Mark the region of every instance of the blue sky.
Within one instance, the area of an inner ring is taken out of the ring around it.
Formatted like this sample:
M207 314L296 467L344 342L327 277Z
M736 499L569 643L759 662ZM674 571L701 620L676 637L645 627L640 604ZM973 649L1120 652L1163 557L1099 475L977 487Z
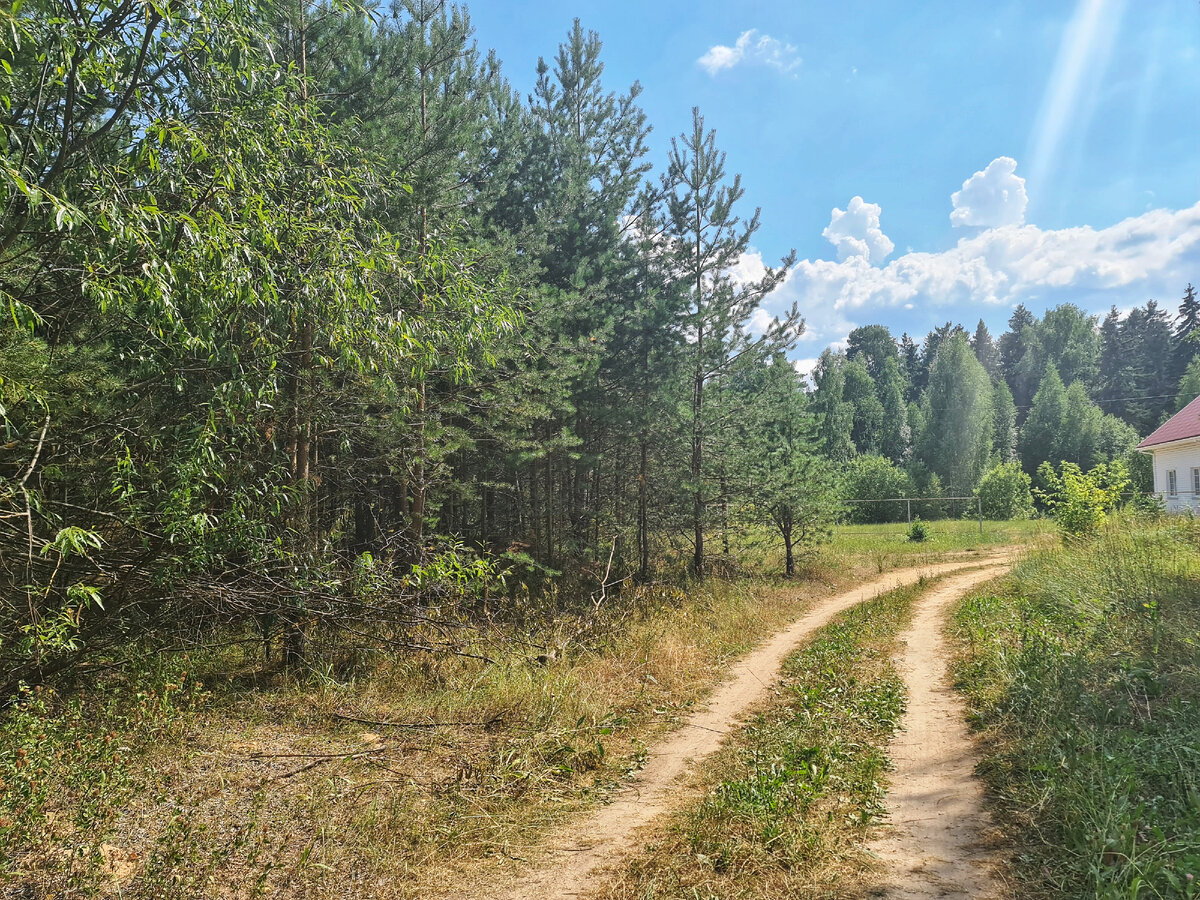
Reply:
M637 80L651 125L652 161L661 166L670 137L689 127L691 108L698 105L746 187L745 208L762 207L762 225L743 267L748 275L795 247L802 263L766 306L779 309L797 299L811 326L797 358L810 358L856 325L878 322L919 335L948 318L971 326L982 316L997 335L1019 301L1036 310L1069 300L1096 312L1157 300L1174 307L1188 280L1200 283L1200 6L1195 0L1030 0L1026 2L886 2L882 0L735 3L544 0L518 3L480 0L468 4L481 48L495 48L513 85L528 94L538 56L551 58L576 16L604 42L605 85L621 92Z

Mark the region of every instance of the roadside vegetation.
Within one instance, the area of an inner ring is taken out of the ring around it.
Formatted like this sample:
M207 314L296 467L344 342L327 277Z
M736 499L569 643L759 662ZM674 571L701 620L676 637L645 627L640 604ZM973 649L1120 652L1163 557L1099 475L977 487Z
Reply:
M977 594L961 604L954 621L960 650L956 676L968 699L986 756L981 767L1008 838L1018 849L1016 878L1024 898L1192 898L1200 895L1200 525L1190 519L1118 514L1102 524L1095 538L1074 536L1062 545L1048 545L1019 564L998 590Z
M805 582L723 581L633 589L611 605L578 613L542 608L530 623L495 625L452 653L380 654L344 646L320 651L337 664L303 676L261 664L260 639L253 635L208 649L166 654L146 651L98 662L58 689L27 689L0 725L0 885L22 886L38 895L119 890L124 897L198 896L226 889L256 895L340 896L348 886L376 897L421 896L450 872L469 882L471 865L491 856L518 859L546 828L604 793L639 766L646 744L678 721L740 654L802 612L812 600L873 571L837 570L810 559Z
M882 816L888 762L885 750L905 711L904 684L892 663L897 637L911 619L913 601L930 586L924 580L855 607L818 632L811 644L787 658L777 698L693 776L693 787L707 789L702 799L675 816L664 838L622 871L610 888L593 896L626 900L675 897L808 898L836 896L839 881L867 870L871 859L862 849L869 830Z
M447 881L469 886L488 865L516 863L570 814L601 799L640 766L647 745L676 724L728 672L729 664L826 595L879 572L938 559L926 544L918 554L900 533L893 552L863 554L863 535L841 538L803 562L802 581L763 577L630 587L596 607L571 608L561 601L523 599L529 618L459 631L452 647L400 656L347 643L338 633L311 652L327 665L304 673L261 664L261 635L229 634L223 643L171 652L150 645L95 662L58 686L26 690L0 724L0 860L0 886L23 886L39 895L118 891L125 897L200 896L223 889L264 896L339 896L347 890L376 897L417 897ZM978 532L954 536L958 523L932 523L951 555L979 550ZM854 628L886 629L905 601L899 593ZM1012 529L988 529L988 546L1026 539L1029 522ZM411 644L445 639L431 623L405 636ZM836 647L857 647L857 637L840 639Z

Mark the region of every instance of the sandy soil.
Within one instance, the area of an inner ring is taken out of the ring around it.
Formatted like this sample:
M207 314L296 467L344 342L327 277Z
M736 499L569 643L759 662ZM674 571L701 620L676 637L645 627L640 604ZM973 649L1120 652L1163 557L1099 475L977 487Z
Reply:
M882 883L870 891L870 896L901 900L926 900L930 898L993 898L1001 895L1000 886L993 873L996 857L985 844L992 825L985 807L982 785L974 775L975 749L967 728L965 708L947 680L948 649L942 632L948 607L975 583L1002 573L1002 566L947 581L921 598L912 626L903 638L907 646L899 662L908 692L908 707L902 731L893 742L889 752L895 766L887 799L890 821L882 838L869 847L881 860Z
M669 736L649 750L646 766L611 802L563 831L531 868L515 880L499 874L487 883L449 896L487 900L546 900L581 896L595 882L600 870L617 862L640 845L643 828L676 804L679 778L692 764L715 752L726 734L738 726L744 714L766 697L778 677L783 659L808 636L845 610L891 589L916 582L919 578L946 574L991 563L990 567L954 579L956 597L973 584L994 576L1006 567L994 565L1012 552L892 571L851 591L821 601L817 606L732 667L731 677L716 688L705 709L691 717Z

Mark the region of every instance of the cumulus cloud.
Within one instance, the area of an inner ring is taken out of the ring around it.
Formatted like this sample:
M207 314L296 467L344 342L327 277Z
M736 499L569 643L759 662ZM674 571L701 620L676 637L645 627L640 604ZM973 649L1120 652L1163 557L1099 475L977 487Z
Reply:
M1095 312L1144 303L1148 298L1173 298L1200 269L1200 203L1180 211L1157 209L1098 230L1088 226L1046 231L1032 225L1012 225L986 230L960 240L955 247L939 253L910 252L878 268L864 255L850 256L841 261L802 260L764 304L769 312L783 311L797 300L810 326L803 340L822 344L841 339L853 325L886 308L963 308L974 318L980 304L1009 308L1023 302L1038 309L1069 301Z
M991 162L986 169L977 172L964 182L961 190L952 195L953 210L950 216L953 226L979 226L988 228L1023 224L1028 200L1025 187L1025 179L1015 174L1017 162L1010 157L999 157Z
M801 63L796 47L765 34L760 34L755 28L742 33L733 46L715 45L696 61L712 76L725 69L730 69L743 62L749 62L766 65L786 73L794 71Z
M880 220L881 207L877 204L865 203L860 196L854 196L845 211L835 207L832 211L830 223L823 231L823 235L837 250L839 261L857 257L865 259L872 264L881 264L894 249L894 243L881 231Z

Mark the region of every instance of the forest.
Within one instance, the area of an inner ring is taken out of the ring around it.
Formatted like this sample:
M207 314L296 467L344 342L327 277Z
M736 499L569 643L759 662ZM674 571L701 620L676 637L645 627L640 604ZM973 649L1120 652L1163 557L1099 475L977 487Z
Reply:
M1018 482L1041 463L1122 461L1147 483L1135 442L1200 389L1200 303L1187 285L1178 312L1155 303L1101 321L1070 304L1036 316L1020 306L999 338L948 323L920 339L871 325L853 330L841 352L825 351L808 386L787 358L805 329L800 308L755 329L750 321L795 262L794 253L751 282L733 276L759 225L759 212L742 205L743 187L699 110L663 160L651 159L638 85L605 84L601 40L577 21L553 55L536 61L536 89L523 98L507 82L499 59L477 49L467 11L435 0L407 0L374 12L343 4L31 0L0 10L0 254L0 424L0 697L8 697L144 633L189 641L229 626L260 631L266 656L302 664L314 628L342 629L384 648L411 649L408 625L441 596L509 597L551 590L559 603L589 605L628 583L736 570L740 534L769 530L786 552L786 565L826 533L847 499L970 497L997 466ZM896 510L858 506L853 516L885 519ZM929 514L958 514L950 501Z

